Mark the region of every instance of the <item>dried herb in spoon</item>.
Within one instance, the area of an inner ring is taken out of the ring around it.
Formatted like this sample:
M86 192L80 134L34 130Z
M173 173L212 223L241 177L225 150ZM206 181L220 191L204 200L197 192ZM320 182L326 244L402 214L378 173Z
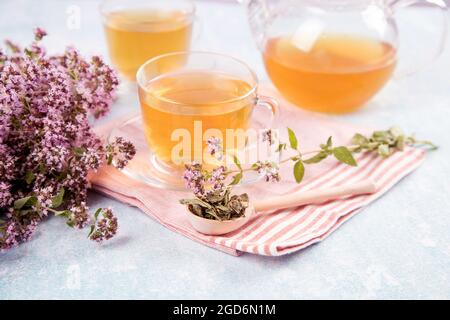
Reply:
M192 213L200 217L213 220L219 220L219 221L236 219L244 216L246 210L249 204L249 198L246 193L239 195L230 195L231 191L231 186L222 191L217 191L211 192L200 198L199 197L191 199L184 199L180 200L180 203L187 206L188 210Z

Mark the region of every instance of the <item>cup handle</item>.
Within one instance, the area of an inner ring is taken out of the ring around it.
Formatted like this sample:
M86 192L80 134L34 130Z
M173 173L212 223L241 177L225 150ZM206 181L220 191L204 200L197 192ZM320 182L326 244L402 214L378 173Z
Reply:
M441 14L442 18L440 22L441 26L441 32L440 39L437 46L435 51L428 62L423 64L420 64L408 70L402 72L395 75L395 78L403 78L407 76L411 75L431 65L434 61L438 59L443 52L445 48L446 41L448 29L447 4L442 0L394 0L392 4L393 12L403 8L420 5L420 6L437 8Z
M255 105L259 107L263 107L267 109L271 112L271 117L269 122L266 128L272 128L273 125L277 120L279 116L280 109L279 107L279 103L274 99L270 97L259 95L258 95L256 99L256 101Z

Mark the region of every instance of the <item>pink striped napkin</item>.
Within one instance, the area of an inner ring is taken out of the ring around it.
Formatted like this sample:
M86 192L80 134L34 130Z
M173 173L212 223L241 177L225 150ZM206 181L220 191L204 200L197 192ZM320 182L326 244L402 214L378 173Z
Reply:
M240 230L223 236L208 236L200 234L191 227L186 217L185 207L177 203L179 199L191 196L185 192L156 189L130 179L114 168L104 166L91 178L94 189L120 201L135 206L168 228L196 241L236 256L243 252L272 256L278 256L294 252L324 239L346 221L361 210L366 205L378 198L402 178L418 167L424 159L424 151L408 147L404 152L398 152L387 159L382 159L371 153L363 153L356 156L359 165L355 168L336 163L332 158L316 165L308 166L304 180L299 186L292 180L292 168L288 166L281 169L283 181L271 184L261 183L245 187L245 191L254 199L298 191L329 187L356 182L370 178L378 185L379 189L375 194L343 198L319 205L311 205L278 211L272 214L261 215L256 217ZM261 90L263 94L277 98L281 105L282 109L278 127L281 129L288 126L298 132L300 147L308 150L316 146L332 135L336 144L346 144L355 132L368 133L367 128L338 122L327 117L302 110L286 102L271 89L266 88ZM96 129L101 134L107 134L112 127L119 124L115 121Z

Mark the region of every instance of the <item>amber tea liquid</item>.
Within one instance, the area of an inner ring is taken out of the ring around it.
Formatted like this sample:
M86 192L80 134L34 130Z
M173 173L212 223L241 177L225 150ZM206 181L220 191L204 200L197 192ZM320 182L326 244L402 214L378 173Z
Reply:
M267 71L273 83L288 100L302 107L319 112L339 113L350 112L361 106L380 90L389 79L394 71L396 51L391 45L366 38L340 34L324 34L306 51L296 46L290 37L269 38L264 53L264 60Z
M184 51L189 49L192 29L192 20L191 16L182 11L170 11L151 9L146 9L134 10L128 9L128 10L109 12L105 17L104 27L111 59L114 65L122 75L131 80L134 80L137 71L140 66L149 59L162 54L178 51Z
M247 94L252 90L252 86L245 81L229 75L211 71L187 71L164 74L151 80L146 87L139 90L144 127L147 140L152 151L156 154L157 158L167 164L174 163L172 157L172 150L178 142L171 139L172 133L178 129L186 129L193 140L195 136L194 122L201 123L203 132L209 129L218 129L224 138L228 129L239 129L246 130L249 124L254 102L254 96ZM200 155L206 146L204 142L194 144L192 139L190 158L199 161L195 156L200 150Z

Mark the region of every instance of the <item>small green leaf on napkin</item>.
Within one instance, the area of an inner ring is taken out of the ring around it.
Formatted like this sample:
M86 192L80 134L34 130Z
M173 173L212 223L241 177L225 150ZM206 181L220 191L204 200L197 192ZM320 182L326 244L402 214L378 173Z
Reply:
M354 158L352 154L348 148L343 146L339 147L337 147L332 150L334 157L341 162L351 166L357 166L356 160Z
M293 130L289 128L287 128L288 132L289 140L291 149L297 150L298 146L298 141L296 136Z
M294 166L294 176L297 183L300 183L303 179L305 171L305 168L303 162L300 160L296 162Z

